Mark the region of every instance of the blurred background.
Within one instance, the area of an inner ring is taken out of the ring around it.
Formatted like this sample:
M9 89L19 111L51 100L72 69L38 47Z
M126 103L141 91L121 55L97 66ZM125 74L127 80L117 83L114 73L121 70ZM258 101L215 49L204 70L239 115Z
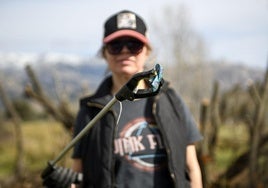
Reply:
M230 0L220 1L206 0L202 1L188 0L138 0L129 2L121 0L110 1L62 0L55 1L13 0L0 0L0 144L0 187L41 187L40 173L46 165L47 161L53 159L71 139L73 122L77 111L79 98L92 93L105 76L106 70L105 62L97 55L102 43L104 21L111 15L123 9L131 10L142 16L147 23L149 38L153 47L153 53L148 64L148 68L159 62L164 68L164 76L183 97L194 115L204 139L198 146L198 154L203 174L204 187L263 187L268 184L268 101L268 33L268 0ZM70 168L70 158L69 154L59 164Z

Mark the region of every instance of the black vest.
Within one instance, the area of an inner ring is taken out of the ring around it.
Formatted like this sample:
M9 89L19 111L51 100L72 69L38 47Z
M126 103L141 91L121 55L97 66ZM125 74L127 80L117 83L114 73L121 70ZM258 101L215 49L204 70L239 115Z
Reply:
M192 117L187 117L189 114L181 98L177 96L174 90L168 87L168 85L165 81L160 93L149 100L153 100L153 112L158 126L163 136L163 140L165 143L168 159L169 169L176 188L181 188L190 187L189 182L186 177L186 164L187 130L186 126L188 121L193 121ZM97 122L87 135L82 138L80 144L82 149L83 171L85 181L83 187L88 188L96 187L97 188L112 188L114 182L113 169L113 154L114 148L113 144L114 136L114 130L117 114L111 109L101 120ZM93 118L109 100L108 96L110 89L106 86L111 86L111 80L109 77L101 86L94 96L86 98L81 100L80 117L86 117L87 121ZM78 115L78 123L82 123ZM93 174L88 172L95 172Z

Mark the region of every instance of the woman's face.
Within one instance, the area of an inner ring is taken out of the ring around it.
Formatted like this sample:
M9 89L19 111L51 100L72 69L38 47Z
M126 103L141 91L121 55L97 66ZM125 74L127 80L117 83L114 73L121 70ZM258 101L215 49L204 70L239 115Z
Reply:
M107 62L109 68L111 72L117 76L124 77L130 77L137 73L137 72L141 72L144 70L144 66L145 62L148 57L149 53L148 47L141 42L134 38L128 37L124 37L113 40L104 46L104 56Z

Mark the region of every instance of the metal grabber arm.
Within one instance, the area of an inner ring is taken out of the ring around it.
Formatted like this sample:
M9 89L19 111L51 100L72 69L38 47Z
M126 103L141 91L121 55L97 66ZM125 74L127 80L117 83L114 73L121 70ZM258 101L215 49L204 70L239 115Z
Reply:
M161 87L163 82L162 73L162 67L158 64L156 64L154 68L148 71L138 73L133 76L104 107L84 128L77 136L73 138L69 144L65 146L65 147L54 160L48 162L48 166L46 167L42 173L41 177L44 179L48 174L50 174L55 170L55 166L57 162L61 160L66 153L93 127L94 124L106 114L115 103L119 101L128 100L133 101L134 99L150 97L151 96L157 95ZM147 85L147 88L143 89L136 88L138 87L138 83L143 80L144 80Z

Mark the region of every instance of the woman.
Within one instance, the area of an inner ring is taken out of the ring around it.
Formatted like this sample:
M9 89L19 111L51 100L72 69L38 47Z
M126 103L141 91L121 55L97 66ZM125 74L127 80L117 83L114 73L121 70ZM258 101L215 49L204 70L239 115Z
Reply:
M202 139L198 131L191 115L179 96L175 94L174 90L169 87L165 82L158 96L131 101L124 101L113 106L111 110L99 121L93 127L75 146L73 156L73 169L74 171L83 173L83 181L80 186L84 188L120 187L150 187L154 188L161 187L198 187L202 187L201 174L196 155L196 151L194 143ZM134 74L144 71L145 63L151 52L150 44L146 34L147 30L143 19L135 13L130 11L122 11L113 15L105 22L104 29L105 29L103 41L102 54L107 63L109 69L112 73L101 84L94 95L85 98L80 101L80 109L78 114L74 132L76 136L85 126L112 98L119 90ZM146 83L142 81L138 84L138 88L146 88Z

